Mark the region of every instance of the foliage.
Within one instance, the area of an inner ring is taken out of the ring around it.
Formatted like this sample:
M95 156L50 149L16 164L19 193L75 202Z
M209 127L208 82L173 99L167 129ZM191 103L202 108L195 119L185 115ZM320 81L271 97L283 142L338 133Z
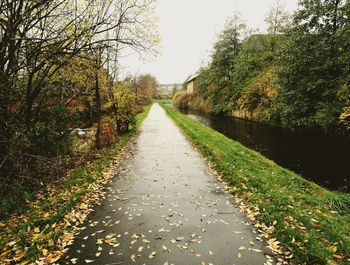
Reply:
M305 0L299 2L300 9L295 13L292 25L286 34L286 38L281 53L279 77L281 88L278 99L278 105L277 114L282 124L292 128L314 128L321 127L326 130L335 128L339 125L338 121L343 106L337 96L338 91L348 80L348 63L342 58L349 55L347 46L349 42L348 33L344 34L345 29L349 27L348 11L349 7L349 1L327 1Z
M200 69L198 80L199 95L205 98L209 98L214 112L228 111L232 109L241 109L247 107L251 111L259 106L267 105L266 98L262 98L257 94L254 95L253 89L262 96L267 94L261 90L269 91L269 87L261 87L265 85L269 86L268 81L274 79L273 83L276 83L275 77L272 78L273 73L271 66L276 61L276 52L274 48L280 40L280 36L257 34L253 34L242 41L238 40L239 44L239 51L234 56L231 61L231 65L224 63L225 59L216 56L215 60L224 60L218 65L222 65L226 72L220 71L215 71L216 66L212 63L208 66ZM220 75L224 76L228 75L232 77L226 82L226 84L215 81L225 79ZM276 84L273 84L274 90L276 90ZM268 97L274 97L271 92ZM257 91L259 86L260 92ZM269 103L269 107L273 104ZM211 59L214 61L214 57Z
M93 120L96 113L95 106L95 94L94 90L95 78L95 67L93 61L85 58L73 58L63 66L55 73L50 80L50 96L51 98L55 97L60 99L70 110L75 111L79 114L81 119L86 121ZM106 105L109 100L107 88L107 71L103 68L98 69L98 75L100 82L100 86L102 105Z
M256 111L267 120L269 119L269 112L271 111L275 98L276 98L278 89L277 76L273 69L268 69L260 74L251 81L250 84L246 86L242 92L241 96L236 103L238 108L243 110Z
M265 22L267 23L268 27L268 33L274 35L283 33L289 26L290 22L290 17L288 13L284 9L282 4L280 0L276 0L273 7L271 8L265 18Z
M204 112L211 112L212 110L212 105L209 98L207 98L204 96L199 95L195 94L187 94L186 90L183 90L176 92L172 100L174 105L182 109L187 109L196 110Z
M131 77L132 83L132 89L136 96L137 103L140 105L146 105L150 104L154 96L155 96L158 83L155 77L150 74L144 74L139 76Z
M177 92L176 92L173 98L174 105L181 108L186 109L188 109L188 105L190 100L193 95L189 94L188 95L186 90L181 90Z
M27 209L23 209L21 214L16 213L6 216L8 222L4 223L4 219L0 219L0 264L24 264L37 263L50 264L61 257L68 246L73 234L77 232L77 227L83 222L90 210L88 203L95 202L103 193L102 191L112 175L109 171L116 158L133 136L138 128L149 112L150 106L146 106L145 111L136 116L137 123L129 133L121 137L119 142L111 147L97 151L95 158L69 171L66 177L62 178L59 182L52 182L46 185L31 198L31 203L27 204ZM1 218L4 218L4 213L8 214L7 209L3 207L9 201L5 198L0 201L0 207ZM31 195L26 195L27 200Z
M242 49L237 57L237 61L235 70L234 75L236 83L237 88L233 88L238 91L235 93L239 96L242 91L246 85L251 83L253 78L265 71L267 71L275 63L276 59L276 52L274 48L281 38L282 37L268 34L253 34L245 39L242 43Z
M51 162L68 153L71 147L70 131L77 126L91 126L97 121L96 135L100 135L100 127L101 116L109 111L109 105L114 101L109 90L115 83L112 73L116 72L116 67L112 68L112 57L115 66L119 57L119 50L127 48L142 53L149 51L154 54L158 36L152 17L155 0L106 0L74 1L66 0L54 1L3 0L0 4L0 126L0 198L12 190L10 186L28 188L28 193L51 176L58 177L58 173L48 169ZM78 112L80 120L72 119ZM24 190L19 188L18 193Z
M340 133L345 133L349 125L349 108L350 37L350 21L348 15L350 11L350 2L343 0L300 0L299 8L292 16L285 12L279 0L277 0L267 15L268 34L255 34L251 32L244 38L244 26L239 23L237 17L225 27L214 45L210 63L199 70L198 85L198 98L203 97L210 100L212 112L228 112L232 110L252 111L259 116L261 120L278 124L291 129L309 130L314 129ZM266 97L267 93L273 86L273 93ZM181 105L188 105L188 97L183 97L187 102ZM270 82L267 75L271 73Z
M136 121L135 118L138 112L138 109L136 101L136 95L130 91L125 82L122 82L117 86L115 99L117 104L117 110L116 125L118 134L123 134L129 131L129 126L134 126Z
M68 110L64 104L60 103L56 105L51 107L42 108L43 110L39 114L38 120L35 125L31 129L28 135L28 139L31 144L29 150L28 150L30 154L40 155L44 156L51 157L57 156L61 154L64 154L70 151L71 143L71 132L70 125L76 121L76 115Z
M350 195L348 194L328 191L292 172L277 165L256 152L248 149L240 144L170 108L162 105L170 117L182 128L185 133L202 154L207 157L214 169L229 183L230 191L239 197L238 203L241 209L246 211L247 215L263 232L271 249L276 253L284 253L292 259L290 264L347 264L350 260Z
M210 99L212 106L213 106L212 111L217 113L222 112L226 112L228 109L228 102L235 92L232 88L234 85L234 72L235 70L237 57L241 49L241 42L240 40L246 28L245 24L242 22L238 14L235 14L234 17L227 22L224 30L219 34L217 42L214 45L210 64L206 67L202 67L199 72L198 81L198 89L199 95Z

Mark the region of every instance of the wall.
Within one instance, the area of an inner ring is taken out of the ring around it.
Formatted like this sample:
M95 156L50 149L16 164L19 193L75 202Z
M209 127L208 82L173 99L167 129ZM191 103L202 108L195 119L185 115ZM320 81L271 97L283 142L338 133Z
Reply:
M231 116L239 118L251 120L260 121L261 119L258 114L258 112L251 111L245 110L232 110L231 112Z
M194 92L194 81L192 81L188 83L187 86L187 94L193 94Z

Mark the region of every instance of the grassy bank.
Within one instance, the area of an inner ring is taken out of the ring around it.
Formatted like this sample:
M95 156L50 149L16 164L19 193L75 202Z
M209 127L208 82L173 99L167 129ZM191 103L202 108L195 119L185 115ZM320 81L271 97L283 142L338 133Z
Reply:
M168 99L153 99L153 103L154 102L162 104L172 104L172 99L170 98Z
M182 130L203 155L207 157L213 166L230 184L231 191L243 200L241 205L251 219L258 222L257 227L263 228L265 237L271 245L275 247L275 252L287 252L294 264L350 264L350 195L346 194L328 191L290 171L281 167L254 151L249 149L217 132L181 114L175 110L162 105L168 114Z
M196 93L192 94L187 94L187 90L181 90L177 92L176 92L172 100L174 105L180 108L184 109L188 109L195 110L208 113L213 113L213 107L211 103L209 98L205 98Z
M136 124L129 133L121 137L117 143L112 147L101 150L98 154L99 158L83 165L75 168L69 172L67 176L58 183L47 184L43 189L37 193L35 199L27 205L27 211L22 214L13 214L8 220L0 222L0 264L27 264L39 259L42 265L52 263L63 255L78 226L83 223L88 214L92 211L92 204L98 201L103 194L104 186L107 184L111 177L110 171L115 163L117 163L116 158L129 141L133 137L150 110L150 106L147 106L143 112L136 117Z

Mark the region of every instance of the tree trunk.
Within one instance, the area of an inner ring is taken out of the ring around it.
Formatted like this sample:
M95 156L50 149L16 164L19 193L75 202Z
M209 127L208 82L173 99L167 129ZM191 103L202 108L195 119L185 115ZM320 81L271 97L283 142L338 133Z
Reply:
M333 26L332 33L334 37L336 33L338 28L338 12L339 8L340 0L335 0L334 3L333 20Z
M101 148L100 136L101 124L101 106L100 91L99 82L98 69L96 69L95 78L95 100L96 106L97 124L96 134L95 138L96 148L99 149Z
M25 113L24 115L25 119L25 123L26 129L28 131L30 128L32 116L33 100L32 92L33 88L33 75L29 73L27 85L25 108Z

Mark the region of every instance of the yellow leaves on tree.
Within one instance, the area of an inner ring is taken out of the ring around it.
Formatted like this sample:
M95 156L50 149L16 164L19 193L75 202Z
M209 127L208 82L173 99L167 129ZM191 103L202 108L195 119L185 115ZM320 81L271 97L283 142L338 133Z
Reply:
M118 134L122 134L127 132L129 128L129 125L135 125L135 118L138 111L136 100L136 95L130 91L128 81L123 82L119 83L116 89L115 97L117 109L116 125Z
M269 109L273 101L277 95L277 77L273 70L269 69L256 77L251 84L246 87L243 91L242 96L237 100L237 104L239 109L246 109L252 111L257 111L263 115L265 111Z

